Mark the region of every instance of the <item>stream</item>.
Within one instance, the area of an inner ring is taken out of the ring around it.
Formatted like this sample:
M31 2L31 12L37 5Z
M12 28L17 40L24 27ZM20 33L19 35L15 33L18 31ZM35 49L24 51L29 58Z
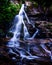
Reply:
M39 29L37 27L36 29L32 36L31 36L25 23L27 23L33 27L35 30L35 28L34 24L31 23L24 9L25 7L25 6L23 3L22 5L18 15L16 15L14 21L14 25L10 28L9 33L10 31L13 35L13 36L9 41L7 44L8 50L9 48L8 53L12 60L16 62L16 65L30 65L31 63L31 62L36 64L34 65L38 65L36 63L40 64L41 63L45 61L46 62L52 62L52 52L51 54L52 49L48 50L50 49L47 49L47 48L46 44L36 44L35 42L31 43L33 42L29 43L28 40L32 41L30 40L32 40L37 37L35 36L39 33ZM50 47L50 45L52 45L52 43L47 45L49 46L48 47ZM27 42L24 42L22 41L26 41L27 39ZM40 60L42 62L39 63ZM18 41L20 40L23 42ZM12 56L11 57L11 55L12 55ZM38 63L37 61L38 60ZM28 62L29 62L29 63L28 64ZM33 65L33 64L32 63L32 65Z

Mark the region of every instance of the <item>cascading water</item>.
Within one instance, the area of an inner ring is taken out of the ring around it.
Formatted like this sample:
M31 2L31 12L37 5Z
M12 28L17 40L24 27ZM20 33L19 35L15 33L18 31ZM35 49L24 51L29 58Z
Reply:
M22 27L22 23L24 25L24 28L23 29L25 30L23 32L24 32L24 39L27 39L30 38L30 35L25 24L23 18L24 18L24 15L25 15L26 18L28 23L31 24L27 16L27 14L25 13L25 10L24 10L24 4L23 3L21 8L19 14L15 16L15 20L14 21L17 24L15 25L10 29L10 32L12 32L14 34L10 41L8 44L10 44L8 46L10 45L10 46L19 46L19 43L17 42L17 39L20 39L20 34L22 33L20 32ZM32 40L36 35L38 33L38 28L37 31L34 33L34 35L31 37ZM11 43L12 40L12 43ZM25 14L23 15L23 14ZM16 22L16 21L18 21Z
M24 26L24 38L28 38L29 37L29 34L27 29L24 23L24 21L23 21L24 3L21 8L20 11L18 15L17 14L14 21L16 21L16 17L18 21L17 22L15 26L13 26L13 28L10 29L10 30L15 35L11 38L10 42L8 43L9 45L7 45L11 47L11 46L19 46L19 43L17 42L17 39L20 39L20 34L22 33L20 32L22 27L22 22ZM13 42L11 43L11 41ZM16 43L17 43L17 44ZM16 44L16 45L15 45Z
M31 24L24 9L24 4L23 3L21 8L19 14L15 16L15 19L14 19L14 26L13 25L9 32L12 32L13 33L13 37L11 38L7 45L8 47L10 47L10 48L14 48L14 51L16 51L17 53L19 53L20 57L22 57L22 60L23 58L29 59L30 60L30 59L37 59L38 58L39 59L40 57L39 56L34 56L29 51L26 51L26 50L25 51L22 51L23 49L21 49L21 51L20 50L18 50L20 48L20 42L17 41L20 40L20 36L21 36L21 30L23 26L23 30L22 31L24 32L24 35L23 36L25 37L23 38L24 41L25 39L34 39L34 37L38 34L39 30L38 28L37 31L35 32L31 38L23 19L24 19L24 14L26 18L28 23ZM10 51L10 53L14 53L14 54L17 54L15 52L11 51L11 49L9 50ZM46 52L51 53L49 51L45 50ZM25 54L24 53L28 53L28 56ZM24 24L22 25L22 24ZM23 53L23 52L25 52ZM33 26L34 27L34 26ZM42 46L43 47L43 46Z
M52 62L52 52L51 52L52 50L51 47L49 51L44 44L39 45L44 49L46 53L50 56ZM50 43L49 41L50 46L52 43L50 45ZM50 50L51 50L51 51L50 52Z
M38 28L31 38L26 38L29 40L30 40L34 39L37 34L39 33L39 29Z
M10 40L7 45L8 47L13 47L16 48L16 47L20 47L20 43L17 40L19 40L20 39L20 35L21 35L21 28L22 28L22 23L24 27L23 28L24 30L23 31L24 32L24 39L30 38L30 35L25 24L23 19L25 14L25 15L26 18L28 23L30 24L30 22L24 10L24 4L23 3L21 8L19 14L15 16L15 20L14 21L16 23L14 26L12 26L12 28L10 29L10 32L12 32L13 33L13 37ZM19 52L20 56L23 58L34 59L34 58L40 58L36 56L33 56L27 51L29 55L29 56L24 55L23 52L20 51L20 52L18 51L17 52ZM32 38L34 38L34 36L38 33L36 32L35 35L33 36ZM10 51L11 53L12 51ZM18 21L16 22L16 21ZM23 15L24 14L24 15ZM21 49L22 50L22 49ZM25 52L24 53L25 53Z

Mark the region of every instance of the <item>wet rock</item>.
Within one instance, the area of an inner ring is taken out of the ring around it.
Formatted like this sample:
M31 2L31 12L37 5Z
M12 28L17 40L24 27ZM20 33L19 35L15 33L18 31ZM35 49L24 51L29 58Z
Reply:
M50 47L51 49L51 44L50 46L52 39L35 39L33 40L26 40L22 41L24 40L19 40L20 43L21 41L23 45L23 43L26 44L23 49L22 45L21 47L9 47L3 46L5 45L0 46L0 61L1 59L0 63L2 63L2 62L6 64L8 63L10 65L17 65L15 64L19 65L23 64L21 65L43 65L41 64L45 65L44 64L50 65L51 61L49 54L40 46L40 44L45 45L45 46L48 51L49 49L51 53ZM32 54L32 56L37 56L38 58L29 59L31 58L30 54ZM31 51L26 50L28 49L29 46L29 50ZM21 52L23 54L21 57ZM24 54L25 56L26 57L23 56ZM26 47L27 49L24 48ZM29 56L29 57L28 58L28 56ZM4 61L4 59L5 59L5 60ZM27 45L27 46L26 46L26 45Z
M25 23L26 27L27 27L28 31L30 34L31 37L35 32L36 30L35 26L33 29L33 25L29 24L30 23Z
M12 38L13 37L13 33L12 32L8 32L7 35L7 37Z

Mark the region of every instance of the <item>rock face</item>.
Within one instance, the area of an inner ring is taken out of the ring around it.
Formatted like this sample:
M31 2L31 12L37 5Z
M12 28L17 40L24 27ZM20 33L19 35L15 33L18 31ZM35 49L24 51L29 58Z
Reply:
M41 64L45 65L44 64L50 65L52 63L51 56L50 54L52 50L51 49L52 39L36 39L32 40L28 40L22 41L24 40L18 40L19 43L20 41L20 47L7 47L5 43L4 45L4 43L0 45L0 65L25 65L23 64L28 65L43 65ZM7 40L8 39L4 40L2 40L6 42ZM44 47L45 47L45 48L44 49ZM46 52L46 50L47 50L47 51ZM48 51L50 52L47 52ZM31 55L32 55L32 56L31 57Z
M52 63L52 39L51 39L52 37L51 35L52 35L52 33L51 33L52 31L49 31L52 29L52 24L51 26L52 23L50 22L44 21L40 21L41 19L40 15L39 17L40 13L35 11L34 13L33 10L29 12L28 13L29 18L31 23L31 24L24 22L26 23L25 24L27 27L28 31L31 36L32 38L32 36L36 31L37 28L40 30L38 34L34 39L29 39L25 40L21 39L16 41L20 43L20 46L18 47L14 46L16 47L8 47L7 44L10 40L10 38L14 35L12 33L8 33L8 36L10 37L6 38L1 38L0 41L0 65L51 65ZM23 37L23 34L21 34L21 37ZM32 26L32 24L31 26L32 23L35 27ZM21 32L23 32L22 29ZM50 39L49 37L50 37L51 37ZM22 28L23 30L23 27ZM45 39L42 39L43 38Z
M27 23L25 23L28 29L29 32L32 37L33 34L36 30L37 27L39 29L39 34L36 36L36 38L52 38L52 30L51 29L52 29L52 22L51 21L46 21L46 19L45 19L46 18L44 14L40 12L37 9L32 7L32 9L27 7L27 10L26 13L27 13L28 17L29 18L31 25ZM35 26L34 28L32 27ZM34 25L32 26L32 25ZM45 17L45 18L44 18Z

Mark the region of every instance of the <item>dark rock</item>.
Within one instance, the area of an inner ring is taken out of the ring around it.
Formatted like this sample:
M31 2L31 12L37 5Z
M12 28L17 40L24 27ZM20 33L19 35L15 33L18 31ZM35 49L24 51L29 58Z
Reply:
M13 37L13 33L12 32L8 32L7 35L7 37L12 38Z

